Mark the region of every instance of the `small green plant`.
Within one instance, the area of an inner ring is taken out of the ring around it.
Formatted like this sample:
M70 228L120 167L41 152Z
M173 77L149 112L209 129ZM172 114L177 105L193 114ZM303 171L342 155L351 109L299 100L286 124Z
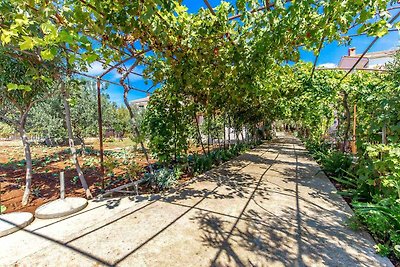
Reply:
M16 165L19 167L21 167L25 166L26 161L25 160L22 160L18 161Z
M2 205L0 205L0 214L5 212L7 210L6 206Z
M339 151L334 151L326 155L326 157L322 158L321 161L324 171L328 173L330 175L336 177L343 177L350 168L352 165L352 158L349 154L343 153Z
M104 142L108 143L112 143L116 141L116 139L112 137L108 138L105 138Z
M119 163L117 159L112 156L107 156L105 159L104 163L104 167L106 172L106 174L108 177L112 177L114 175L113 170L119 166Z
M146 177L147 181L156 186L159 190L163 190L171 187L176 181L179 177L177 177L181 175L180 170L171 169L167 168L162 168L160 169L155 171L153 175L152 175L148 173L144 176Z
M134 179L133 178L138 176L143 170L143 168L139 166L136 162L132 160L133 161L127 162L127 163L125 167L126 171L127 174L130 179Z
M83 166L89 167L93 167L98 163L98 159L94 157L85 157L84 160Z
M77 176L75 176L70 180L72 184L76 185L78 183L79 179L79 177Z
M202 173L211 169L212 165L212 160L210 156L206 154L207 155L203 155L197 156L196 154L193 158L193 163L192 161L193 167L193 172L200 173Z
M356 209L356 213L367 227L371 233L381 244L378 248L378 252L383 255L387 255L391 252L400 256L400 252L395 249L395 246L400 243L400 200L384 199L376 204L355 202L353 205Z
M32 194L37 198L41 197L41 191L40 187L35 187L34 189L33 187Z
M390 247L384 244L379 244L375 245L376 252L381 255L383 256L387 256L389 255L391 251Z

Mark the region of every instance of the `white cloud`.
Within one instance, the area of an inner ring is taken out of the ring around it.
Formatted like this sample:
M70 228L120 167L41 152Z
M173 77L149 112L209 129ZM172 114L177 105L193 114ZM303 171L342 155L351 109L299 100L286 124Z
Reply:
M318 65L318 67L323 68L335 68L338 66L334 63L326 63Z
M128 79L131 81L135 81L142 80L143 78L142 76L134 74L129 74ZM115 79L119 80L122 76L121 74L116 71L113 76L112 78Z
M87 71L85 72L89 75L94 76L98 76L105 72L108 68L104 68L102 63L96 61L89 65L89 66ZM114 81L118 80L123 76L116 70L118 69L113 69L108 75L107 73L106 80L108 76L109 81L110 80ZM129 78L130 81L136 81L143 80L143 77L139 75L133 74L129 74L128 78ZM135 68L134 72L141 74L143 70L143 68L139 66L139 67ZM129 69L130 65L126 66L126 69Z
M103 73L107 69L104 69L102 63L96 61L89 65L88 70L86 73L93 76L97 76Z
M139 75L134 74L130 73L132 74L129 74L128 78L130 81L134 81L143 80L143 77ZM117 79L119 80L122 76L118 71L114 71L116 72L113 72L113 79ZM143 70L143 68L139 66L134 69L133 72L140 74L142 74ZM126 66L126 69L129 69L130 67L131 66Z

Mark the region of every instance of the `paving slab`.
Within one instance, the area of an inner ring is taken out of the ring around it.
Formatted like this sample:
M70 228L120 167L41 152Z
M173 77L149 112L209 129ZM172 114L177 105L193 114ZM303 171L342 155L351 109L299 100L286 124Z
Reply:
M309 156L299 140L291 136L280 134L276 140L262 145L188 182L179 189L172 190L164 194L105 200L101 202L90 201L86 209L62 219L36 220L22 231L0 238L0 247L7 246L7 250L0 250L0 265L43 266L247 266L393 266L387 258L381 257L374 252L374 242L368 233L350 230L347 223L353 212L343 199L337 194L334 186Z
M13 212L6 214L0 215L0 237L8 235L17 231L25 227L30 224L33 220L34 218L32 214L28 212Z

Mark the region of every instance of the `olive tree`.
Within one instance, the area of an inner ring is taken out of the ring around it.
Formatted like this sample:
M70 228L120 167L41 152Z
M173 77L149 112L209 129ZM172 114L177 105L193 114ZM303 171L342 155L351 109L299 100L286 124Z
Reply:
M33 106L54 88L54 82L50 79L45 65L32 65L36 58L32 57L27 61L26 55L23 56L19 53L12 52L6 48L0 49L0 120L12 127L19 133L23 145L26 164L26 180L25 189L21 203L25 206L28 202L32 180L32 159L30 146L26 131L26 126L29 113Z

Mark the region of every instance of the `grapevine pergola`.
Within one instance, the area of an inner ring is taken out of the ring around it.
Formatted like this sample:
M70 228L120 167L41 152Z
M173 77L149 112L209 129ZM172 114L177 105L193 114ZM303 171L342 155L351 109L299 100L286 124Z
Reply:
M118 62L112 66L107 64L109 68L97 77L98 99L98 108L99 134L100 152L101 172L104 173L104 163L103 165L104 158L103 141L102 132L102 128L101 97L101 88L100 81L107 82L111 84L120 85L109 80L108 81L101 78L114 69L119 67L131 58L131 56ZM345 74L340 80L340 82L342 81L354 70L361 60L372 47L380 37L377 35L364 51L358 59L353 65ZM246 12L253 13L263 11L270 11L274 7L274 3L269 3L269 1L265 1L265 5L263 6L246 11ZM312 76L316 67L321 50L322 49L325 37L322 37L321 41L318 47L318 51L313 64L312 72L311 76ZM216 14L214 10L208 1L209 0L203 0L206 6L212 15L215 16ZM229 21L239 19L243 15L239 14L230 16L226 19ZM363 71L379 71L383 72L386 70L378 69L359 68L356 70ZM149 91L153 86L146 91L135 88L130 87L130 89L149 94L151 93ZM350 34L342 37L356 37L361 35L365 35L367 33ZM400 11L388 22L391 24L400 16ZM341 70L338 68L320 68L319 70ZM398 9L400 9L400 7L391 7L386 10L388 11ZM96 77L91 77L84 73L77 73L93 79ZM132 74L139 75L131 70L128 72ZM398 29L390 29L387 31L398 31ZM349 28L353 28L357 26L356 23ZM286 0L286 3L292 2L290 0ZM90 7L94 9L93 5ZM150 50L144 52L150 52Z
M143 1L122 1L70 0L40 1L8 0L0 5L1 43L13 50L14 55L26 58L53 69L55 73L52 79L62 79L73 74L83 76L97 81L101 173L104 174L101 99L101 82L124 87L124 101L131 114L133 132L139 134L128 100L128 92L133 90L148 94L159 84L174 95L181 94L206 106L214 105L207 109L235 110L239 107L245 106L253 112L240 111L251 119L258 118L263 108L272 103L265 100L270 94L270 88L279 85L282 68L300 60L299 49L314 51L315 57L309 77L311 81L316 70L321 71L317 66L320 53L325 44L335 41L346 43L356 36L368 34L375 37L354 65L339 79L339 85L354 70L359 62L379 38L391 31L397 31L399 12L393 16L390 12L400 8L395 1L386 0L362 1L303 1L277 0L273 1L237 0L235 6L225 2L214 8L205 0L204 7L194 14L190 14L180 1L155 0ZM130 74L141 75L154 83L147 89L133 88L129 83ZM100 62L106 70L96 77L86 73L87 67L94 62ZM104 78L115 69L121 74L120 83ZM143 74L134 71L141 64L147 66ZM359 28L356 34L348 33L352 28ZM147 158L147 153L142 143L143 150Z

